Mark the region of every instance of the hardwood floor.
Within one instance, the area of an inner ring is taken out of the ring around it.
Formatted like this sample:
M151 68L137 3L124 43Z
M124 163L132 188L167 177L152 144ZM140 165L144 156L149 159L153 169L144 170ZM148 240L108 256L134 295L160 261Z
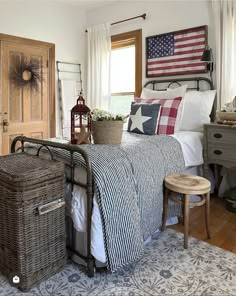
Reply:
M211 197L210 216L210 223L211 239L207 239L207 236L205 226L204 206L194 208L190 209L189 224L189 235L198 239L206 241L211 244L232 252L236 254L236 213L231 212L225 209L225 204L223 199L212 195ZM184 229L182 223L177 224L169 227L183 233Z

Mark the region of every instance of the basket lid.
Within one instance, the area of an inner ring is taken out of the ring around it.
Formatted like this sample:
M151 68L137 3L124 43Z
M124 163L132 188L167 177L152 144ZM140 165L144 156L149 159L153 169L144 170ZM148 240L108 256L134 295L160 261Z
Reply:
M64 164L61 162L53 160L48 160L24 153L16 153L3 156L0 157L0 176L1 180L8 183L13 182L20 182L29 181L29 179L40 178L40 176L45 178L50 173L58 171L63 175L64 169Z

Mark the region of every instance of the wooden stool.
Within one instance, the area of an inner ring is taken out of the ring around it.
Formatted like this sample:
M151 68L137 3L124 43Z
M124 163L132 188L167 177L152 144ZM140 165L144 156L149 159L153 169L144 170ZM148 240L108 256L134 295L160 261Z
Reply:
M205 216L206 230L209 239L210 237L209 222L210 200L210 190L211 186L210 182L206 179L198 176L181 174L175 174L166 176L164 181L165 189L163 201L163 212L161 232L165 230L166 220L167 220L168 198L182 205L184 214L184 248L187 249L188 247L188 239L189 217L189 207L201 206L205 204ZM201 201L195 202L190 202L190 195L198 195L201 197ZM174 192L179 193L184 195L182 201L169 193Z

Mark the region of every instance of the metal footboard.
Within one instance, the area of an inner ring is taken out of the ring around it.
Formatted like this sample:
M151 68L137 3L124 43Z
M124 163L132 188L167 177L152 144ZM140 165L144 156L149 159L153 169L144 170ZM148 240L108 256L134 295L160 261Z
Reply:
M86 256L81 254L68 244L67 248L70 252L78 256L87 262L87 273L89 277L93 277L95 268L95 260L91 253L91 223L93 204L93 199L94 193L92 172L92 168L91 163L86 152L78 146L73 145L69 144L65 144L43 140L35 139L22 136L17 136L13 141L11 145L11 153L15 152L19 149L23 152L25 152L25 143L29 143L41 145L37 149L37 156L39 156L40 150L43 148L47 149L52 159L53 159L53 153L50 148L59 148L70 152L70 179L66 175L68 181L72 184L72 192L73 190L73 185L77 185L81 186L85 188L87 193L87 251ZM87 179L87 183L85 184L74 181L74 171L75 163L74 156L77 152L83 159L86 165ZM75 242L73 223L71 219L71 224L70 230L72 233L72 246L74 246L74 240ZM22 146L16 149L16 144L20 142Z

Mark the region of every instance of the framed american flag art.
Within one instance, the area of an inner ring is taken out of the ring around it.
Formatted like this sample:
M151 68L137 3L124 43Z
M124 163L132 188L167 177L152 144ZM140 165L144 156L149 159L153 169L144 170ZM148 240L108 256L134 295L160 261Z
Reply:
M207 64L200 61L204 50L206 49L207 43L207 26L196 27L152 36L146 37L146 77L150 78L151 77L166 76L179 75L194 74L207 72Z

